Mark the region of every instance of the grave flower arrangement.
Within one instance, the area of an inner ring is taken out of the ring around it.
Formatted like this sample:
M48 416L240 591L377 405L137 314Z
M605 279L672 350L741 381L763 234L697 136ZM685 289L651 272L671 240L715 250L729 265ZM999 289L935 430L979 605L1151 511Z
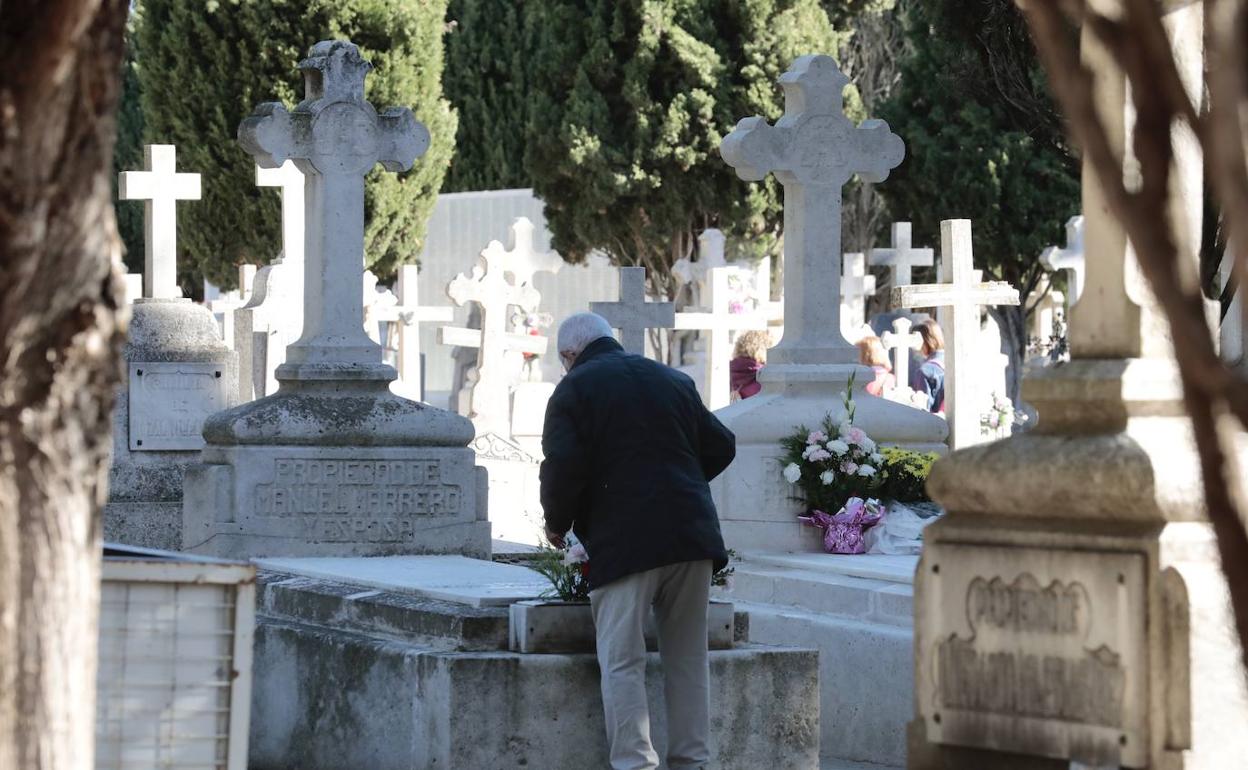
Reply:
M991 396L991 406L988 412L982 415L980 421L981 435L1002 438L1008 437L1015 426L1025 424L1028 415L1016 411L1011 401L994 392Z
M886 481L885 459L874 442L864 431L853 424L852 379L845 394L845 417L838 422L829 414L815 431L802 426L780 442L784 452L781 461L785 480L799 489L808 512L798 518L803 523L824 530L824 548L831 553L863 553L867 549L863 537L866 530L880 521L885 512L885 506L877 498Z

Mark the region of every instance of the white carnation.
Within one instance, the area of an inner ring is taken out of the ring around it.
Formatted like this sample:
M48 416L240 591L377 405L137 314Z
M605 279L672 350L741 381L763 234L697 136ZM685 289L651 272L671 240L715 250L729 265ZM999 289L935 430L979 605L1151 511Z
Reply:
M869 465L860 465L857 471L858 475L866 477L872 476L876 473L876 469Z
M829 485L833 483L834 479L834 473L830 470L828 470L823 472L820 476L820 480L823 485Z
M838 439L827 442L826 449L836 455L843 455L849 451L849 446L845 441Z
M795 463L791 463L783 469L784 478L790 483L796 483L801 477L801 468Z

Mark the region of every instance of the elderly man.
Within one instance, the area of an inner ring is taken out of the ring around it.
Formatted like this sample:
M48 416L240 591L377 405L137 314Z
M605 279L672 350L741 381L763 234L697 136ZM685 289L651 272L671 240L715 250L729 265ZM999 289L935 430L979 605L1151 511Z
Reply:
M651 740L644 678L646 654L642 624L653 608L664 675L668 727L667 766L673 770L703 768L709 761L709 686L707 608L712 573L728 561L708 483L729 465L735 454L735 437L703 405L689 376L622 349L605 319L590 312L569 317L558 331L558 352L568 372L551 397L545 417L541 493L548 539L559 547L570 529L588 550L590 593L612 770L647 770L659 767Z

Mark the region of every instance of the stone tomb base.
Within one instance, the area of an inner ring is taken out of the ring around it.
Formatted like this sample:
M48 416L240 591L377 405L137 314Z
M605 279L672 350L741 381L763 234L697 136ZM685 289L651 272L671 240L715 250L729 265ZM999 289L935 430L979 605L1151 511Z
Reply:
M202 453L202 464L188 468L184 486L183 550L223 557L350 555L357 556L423 553L453 553L481 556L489 555L490 533L486 513L485 473L474 466L473 451L462 447L386 447L228 446L208 445Z
M596 660L592 654L524 654L508 652L508 603L537 593L524 588L534 573L522 567L447 557L391 557L382 559L320 560L303 576L299 558L260 563L250 766L256 770L338 770L347 767L383 770L443 768L459 770L583 770L608 766ZM721 770L811 770L819 766L818 656L815 651L753 645L741 639L734 649L711 653L712 767ZM647 670L654 738L661 752L666 736L658 655L651 653ZM365 575L360 582L349 577L357 568ZM399 575L389 586L378 576Z

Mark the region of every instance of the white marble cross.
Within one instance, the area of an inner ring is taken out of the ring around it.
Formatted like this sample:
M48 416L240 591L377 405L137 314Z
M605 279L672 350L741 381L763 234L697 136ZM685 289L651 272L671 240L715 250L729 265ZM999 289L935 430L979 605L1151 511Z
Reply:
M979 273L973 268L971 220L943 220L941 224L941 267L942 283L894 287L891 294L893 306L903 308L949 307L948 324L943 330L947 349L945 361L945 411L949 423L951 448L956 449L978 443L981 439L978 407L974 397L977 391L974 381L959 383L959 372L973 380L975 368L975 343L980 337L980 315L982 306L1019 305L1018 291L1005 282L981 282Z
M1068 286L1071 306L1078 302L1083 290L1086 260L1083 241L1084 219L1081 214L1070 218L1066 224L1066 248L1051 246L1043 251L1040 258L1042 263L1049 271L1068 271Z
M533 278L537 272L558 273L565 263L558 253L553 251L537 252L534 247L534 224L526 217L516 217L509 228L509 250L506 263L506 272L511 275L513 284L522 288L532 286Z
M848 80L829 56L816 55L800 57L780 79L786 98L786 114L772 127L761 117L744 118L721 143L721 155L743 180L757 181L774 171L784 187L785 329L782 341L768 353L770 364L857 364L858 352L841 334L840 302L828 298L840 298L842 186L856 173L866 181L882 182L905 155L904 143L880 120L867 120L858 128L843 114L843 90Z
M645 279L645 267L620 267L619 272L619 300L615 302L590 302L590 310L606 319L619 333L619 339L626 352L645 356L645 337L647 330L655 328L666 329L673 328L675 321L675 311L673 302L648 302L646 298Z
M278 188L281 196L282 236L282 250L277 261L297 269L300 278L297 284L302 285L302 275L304 260L305 222L304 175L292 160L287 160L278 168L266 168L258 164L255 168L255 186Z
M709 312L683 312L675 314L674 328L680 330L699 330L707 340L702 397L706 407L713 410L729 405L731 398L730 373L734 332L748 330L765 330L767 326L766 313L758 312L731 313L730 303L732 293L729 283L733 276L744 272L741 268L723 267L712 269L709 274L710 304Z
M866 258L863 253L855 252L843 254L843 272L841 277L842 317L843 333L848 337L856 334L866 321L866 300L876 293L876 278L866 272Z
M397 368L400 377L392 386L392 390L414 400L423 401L421 358L419 324L423 322L450 322L453 318L453 309L448 306L421 306L418 299L418 266L409 264L400 267L396 288L398 305L390 309L394 314L394 319L382 314L380 320L396 322L397 329L395 343Z
M119 198L123 200L145 200L145 243L144 296L153 299L174 299L183 297L177 282L176 205L177 200L199 200L201 196L201 176L197 173L176 173L176 149L174 145L147 145L145 149L146 171L122 171L119 180Z
M705 230L699 235L698 259L695 263L688 258L683 258L674 263L671 271L683 284L692 284L693 294L692 300L696 306L709 307L709 289L707 277L711 269L728 266L725 255L726 238L722 231L713 228Z
M380 113L364 99L364 81L372 65L362 58L356 45L345 41L324 41L316 44L298 68L305 73L305 99L290 112L280 103L264 103L239 126L239 141L263 168L278 168L291 158L305 177L305 278L303 335L287 349L286 361L279 369L279 378L297 380L341 379L346 372L358 380L394 379L394 370L382 363L380 346L366 335L363 325L364 176L377 164L390 171L406 171L431 143L428 130L415 120L410 108L390 108Z
M476 383L472 387L468 416L477 428L478 435L493 433L508 437L510 429L510 385L506 372L506 355L508 351L545 352L545 338L508 333L509 307L516 306L527 312L535 311L541 296L531 285L518 286L507 277L516 273L509 268L510 258L517 252L508 252L499 241L493 240L481 253L479 261L470 274L461 274L451 281L447 288L447 294L458 307L474 301L480 306L482 328L478 330L442 327L439 331L439 343L464 347L478 347ZM542 351L533 350L534 341L541 339Z
M912 324L909 318L901 317L895 319L892 325L894 331L885 331L881 337L882 346L893 355L894 362L893 371L898 388L909 388L909 378L910 350L920 351L924 342L922 336L916 332L911 332Z
M912 284L912 268L932 266L934 261L934 251L929 248L916 248L912 246L912 227L910 222L894 222L891 226L891 248L875 248L870 251L869 260L870 266L885 266L889 268L890 278L890 287Z

